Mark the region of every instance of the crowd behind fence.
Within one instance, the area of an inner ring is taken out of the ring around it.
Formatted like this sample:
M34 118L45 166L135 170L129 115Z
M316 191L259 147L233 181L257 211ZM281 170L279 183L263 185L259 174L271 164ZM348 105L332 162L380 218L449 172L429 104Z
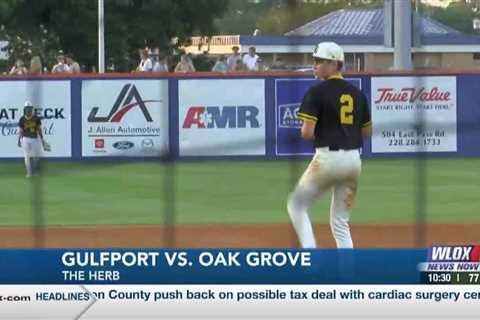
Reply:
M183 73L198 72L240 72L247 71L251 72L288 71L296 66L287 66L281 57L275 57L271 63L267 63L263 57L257 53L254 46L249 47L247 53L241 54L238 46L232 46L230 55L223 54L219 55L193 55L189 53L183 53L176 55L161 52L158 48L146 48L138 50L138 60L130 63L137 66L130 71L134 73L142 72L143 73L166 73L170 72ZM94 66L90 70L81 62L77 62L72 54L69 53L65 54L61 49L57 54L55 63L49 65L38 55L31 56L30 61L25 61L20 58L16 59L13 65L4 69L2 75L21 76L51 74L60 74L93 73L97 71ZM111 64L106 66L107 72L117 72L115 65ZM313 70L313 67L309 66L306 71Z

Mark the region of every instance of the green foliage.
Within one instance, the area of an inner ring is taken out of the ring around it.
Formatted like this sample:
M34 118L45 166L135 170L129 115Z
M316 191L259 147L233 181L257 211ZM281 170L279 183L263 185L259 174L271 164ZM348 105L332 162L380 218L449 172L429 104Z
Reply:
M203 55L196 55L192 57L192 61L195 67L196 71L211 71L216 61L216 58L207 55L201 54Z
M24 61L25 64L28 68L30 59L34 56L40 56L42 62L44 66L55 64L55 58L58 53L60 46L58 36L46 29L44 25L39 25L37 33L31 33L22 31L18 31L13 34L4 29L0 33L0 38L9 42L8 48L9 58L7 62L9 65L13 65L16 59L20 59ZM3 68L1 69L5 70L8 68Z
M282 34L292 30L308 22L316 19L327 14L332 11L342 9L344 4L341 2L335 2L324 5L320 5L313 3L304 3L306 4L288 6L273 8L269 11L264 19L260 20L258 24L259 28L263 33L270 34Z
M230 34L244 34L242 35L252 34L258 24L257 22L274 6L279 6L282 1L274 0L268 0L257 3L253 3L249 1L239 0L230 0L228 6L227 12L220 18L215 20L215 25L221 34L227 35Z
M291 30L308 22L318 18L332 11L344 8L363 7L377 7L383 5L383 0L372 0L368 1L354 0L344 0L328 1L328 3L307 3L297 0L265 0L257 3L248 1L230 0L227 13L220 19L216 20L216 25L222 34L252 34L256 28L260 29L263 34L282 34Z
M459 3L452 3L446 8L431 8L426 10L430 15L432 19L436 20L463 33L470 34L474 33L473 24L473 20L475 17L480 18L478 11L474 12L472 6Z
M191 34L203 34L208 35L213 33L213 18L223 13L227 7L227 0L106 0L105 5L105 23L106 57L107 64L115 64L116 70L126 71L131 70L132 65L138 62L137 49L147 47L158 47L166 52L177 45L182 44ZM41 24L53 34L58 36L59 48L66 52L72 53L80 63L89 67L97 64L97 45L98 15L97 1L87 0L19 0L11 1L9 6L0 15L0 24L5 25L5 29L11 37L21 35L22 39L33 42L36 37ZM172 37L177 37L179 41L174 45L171 41ZM9 3L8 0L1 5Z
M222 34L252 34L256 28L260 29L263 34L283 34L309 22L336 10L348 8L359 8L382 7L384 0L372 0L368 1L354 0L344 0L328 1L328 3L306 3L302 1L294 0L265 0L257 3L248 1L229 0L228 10L222 18L216 20L215 24ZM419 7L423 14L464 33L474 33L472 22L474 17L480 17L480 8L476 2L467 3L461 1L459 2L452 2L449 7L445 8L437 7L431 7L423 4ZM477 11L473 11L477 5Z
M339 0L323 4L319 3L307 3L291 0L293 1L286 1L283 5L272 7L266 15L266 16L259 20L257 24L259 29L265 34L283 34L309 22L319 18L333 11L349 8L358 8L377 7L383 5L383 0L372 0L369 2L365 2L357 0Z

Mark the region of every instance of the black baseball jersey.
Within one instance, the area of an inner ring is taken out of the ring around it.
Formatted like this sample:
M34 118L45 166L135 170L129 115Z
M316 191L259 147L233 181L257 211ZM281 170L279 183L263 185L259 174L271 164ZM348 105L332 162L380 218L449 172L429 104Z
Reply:
M34 115L31 115L33 116L28 119L24 116L21 117L19 121L19 127L24 130L23 131L23 136L31 138L37 138L38 136L38 130L39 130L41 126L41 122L40 118Z
M310 88L305 95L297 117L303 120L309 120L316 121L314 143L315 147L330 147L334 149L356 149L362 147L362 128L371 125L370 113L366 96L356 87L343 79L341 76L334 76Z

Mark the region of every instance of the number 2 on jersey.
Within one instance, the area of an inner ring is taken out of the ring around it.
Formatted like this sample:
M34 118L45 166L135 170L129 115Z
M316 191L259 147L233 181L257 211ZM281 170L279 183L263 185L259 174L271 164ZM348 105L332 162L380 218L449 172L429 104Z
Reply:
M340 98L340 120L341 124L352 125L353 123L353 98L351 95L347 94L343 94Z

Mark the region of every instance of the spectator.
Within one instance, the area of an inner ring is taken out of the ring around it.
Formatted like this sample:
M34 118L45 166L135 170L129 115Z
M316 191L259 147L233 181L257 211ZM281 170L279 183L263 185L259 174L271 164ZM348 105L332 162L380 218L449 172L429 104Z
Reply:
M68 69L69 69L64 56L65 55L61 54L57 56L57 64L53 66L51 73L64 73L69 72Z
M161 59L158 55L157 57L153 67L153 71L156 72L169 72L168 61L168 57L166 56L161 57Z
M282 58L280 57L278 57L271 66L270 70L286 70L286 66Z
M188 61L190 65L190 67L193 71L197 71L196 70L193 63L192 54L190 53L188 53L187 56Z
M28 69L26 68L22 59L17 59L14 66L11 69L9 73L11 75L24 75L28 74Z
M242 60L237 60L237 62L233 71L237 72L241 72L246 70L245 65L244 65Z
M228 67L226 62L226 58L224 55L220 55L222 56L219 56L216 62L211 71L214 72L224 72L228 71Z
M143 72L151 72L153 68L153 64L151 59L149 57L148 50L144 49L145 50L141 50L140 53L141 60L136 70L136 71Z
M262 72L268 71L269 70L268 66L264 63L263 59L259 57L257 60L257 71Z
M43 73L43 68L41 60L42 59L38 56L34 56L33 58L32 56L30 63L30 67L29 74L34 75L39 75Z
M195 69L191 61L187 55L185 54L184 53L181 57L180 61L176 66L174 71L177 72L195 72Z
M256 53L256 48L252 46L252 47L249 48L249 52L243 56L243 63L248 71L257 71L258 69L257 61L259 58L259 57Z
M231 71L235 71L237 64L238 61L242 61L242 58L240 54L239 53L239 47L237 46L233 46L232 49L232 55L231 55L227 58L227 62L228 70Z
M71 54L67 54L69 55L66 55L66 62L68 69L67 71L71 73L80 73L81 71L79 64L74 60L72 55Z

